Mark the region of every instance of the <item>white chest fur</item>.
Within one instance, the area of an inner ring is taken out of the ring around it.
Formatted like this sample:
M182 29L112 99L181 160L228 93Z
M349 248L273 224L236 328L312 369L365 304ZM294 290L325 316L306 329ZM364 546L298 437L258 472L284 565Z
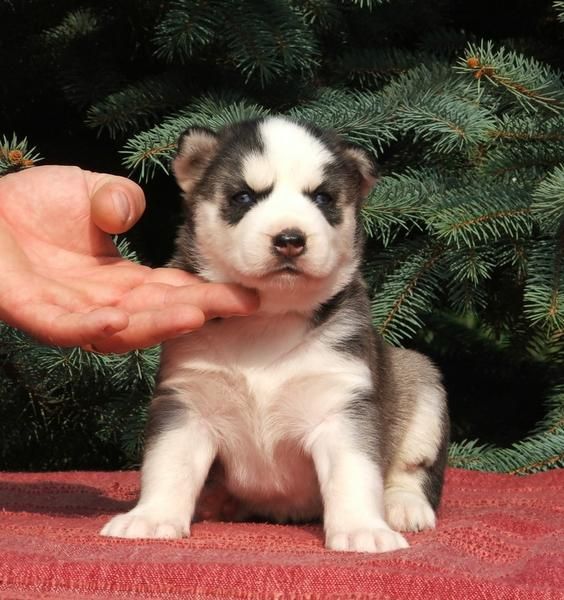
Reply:
M343 356L331 348L321 328L313 329L305 318L294 314L274 318L261 316L212 321L200 331L167 343L164 348L161 374L163 384L175 391L212 432L217 444L217 452L224 465L228 487L258 511L275 518L305 518L320 514L320 501L317 480L308 449L308 440L317 426L340 411L356 391L365 390L370 387L370 375L367 365L355 358Z

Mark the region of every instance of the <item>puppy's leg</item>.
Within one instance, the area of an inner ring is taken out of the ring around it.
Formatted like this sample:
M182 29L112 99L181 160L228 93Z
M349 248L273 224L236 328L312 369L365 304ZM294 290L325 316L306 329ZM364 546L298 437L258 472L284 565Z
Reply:
M317 473L324 505L324 525L327 547L333 550L365 552L384 552L409 547L403 537L390 529L384 519L383 502L383 483L381 474L377 465L368 455L355 444L350 423L341 415L335 415L316 428L308 442Z
M191 414L185 403L169 394L155 397L151 406L148 430L148 440L141 473L141 497L135 508L110 520L101 531L102 535L115 537L138 538L177 538L189 535L191 522L196 502L216 453L215 443L209 430L201 419Z
M438 506L442 488L448 441L448 421L446 411L446 402L444 389L438 383L434 386L422 384L416 392L416 402L413 416L386 477L384 498L387 523L396 531L416 531L435 527L435 510Z

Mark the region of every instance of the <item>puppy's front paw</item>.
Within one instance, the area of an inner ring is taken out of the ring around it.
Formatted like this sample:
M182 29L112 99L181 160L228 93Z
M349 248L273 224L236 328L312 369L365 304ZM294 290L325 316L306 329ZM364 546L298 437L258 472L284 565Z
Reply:
M351 531L334 531L328 530L326 533L326 548L338 551L361 552L379 553L386 552L408 547L409 545L402 535L388 528L373 528L359 529Z
M190 524L187 519L179 518L175 518L169 515L165 516L146 509L135 508L129 512L115 516L101 530L101 535L111 537L134 538L163 539L174 539L188 536L190 532Z
M407 491L387 491L385 495L385 504L386 520L392 529L399 531L418 531L426 529L431 529L435 527L435 513L425 498L418 494Z

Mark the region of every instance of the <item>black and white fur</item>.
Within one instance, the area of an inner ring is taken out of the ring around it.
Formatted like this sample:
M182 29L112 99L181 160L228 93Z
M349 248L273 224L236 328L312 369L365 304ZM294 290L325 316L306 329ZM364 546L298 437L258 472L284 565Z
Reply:
M235 282L258 290L262 307L255 316L211 320L202 329L164 344L158 384L150 410L140 500L134 509L111 520L102 531L103 535L133 538L175 538L189 535L195 504L214 459L222 462L227 489L253 514L281 522L323 518L327 547L334 550L385 552L408 546L400 532L433 528L442 487L448 435L446 399L437 369L422 354L386 346L372 330L367 293L359 269L364 240L358 211L374 182L372 163L364 151L329 133L278 116L229 126L218 133L197 127L184 132L172 167L186 199L187 219L179 234L173 264L215 282Z

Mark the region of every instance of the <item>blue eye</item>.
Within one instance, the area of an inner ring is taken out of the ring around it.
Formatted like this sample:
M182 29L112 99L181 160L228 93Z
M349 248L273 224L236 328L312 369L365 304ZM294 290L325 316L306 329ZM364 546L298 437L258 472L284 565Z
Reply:
M326 206L332 203L333 199L331 195L327 193L323 192L315 192L312 197L314 203L319 206Z
M242 191L237 193L232 196L232 200L236 203L244 206L248 206L256 202L256 198L251 192L247 191Z

